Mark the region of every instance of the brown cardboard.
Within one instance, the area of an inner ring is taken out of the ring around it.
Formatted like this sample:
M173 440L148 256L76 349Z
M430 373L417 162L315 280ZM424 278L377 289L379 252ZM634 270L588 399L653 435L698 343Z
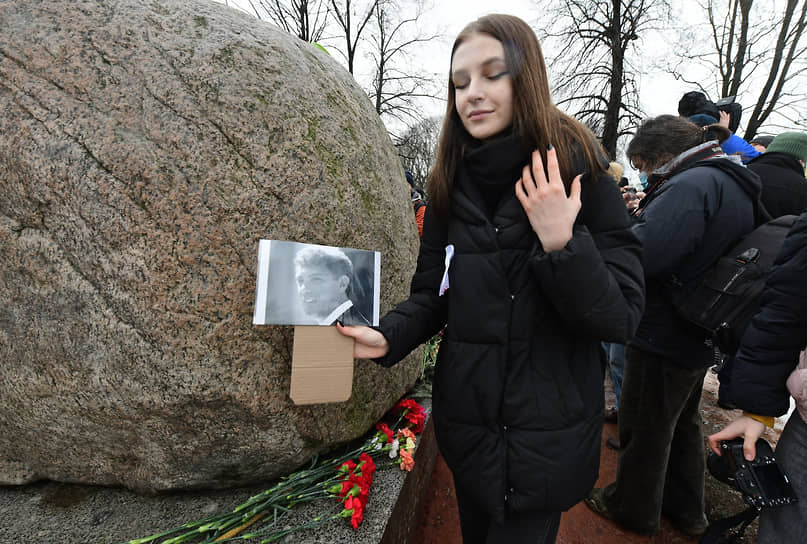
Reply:
M296 405L343 402L350 398L352 390L354 340L341 334L334 326L295 326L293 346L290 397Z

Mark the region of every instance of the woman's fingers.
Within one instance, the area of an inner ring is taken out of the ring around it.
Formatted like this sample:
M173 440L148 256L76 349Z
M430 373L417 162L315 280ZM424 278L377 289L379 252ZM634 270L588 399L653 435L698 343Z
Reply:
M544 172L543 161L540 153L538 150L534 150L532 154L532 175L534 179L535 185L538 186L547 182L546 176Z
M570 200L577 202L580 202L581 196L581 182L583 174L578 174L573 180L570 189Z
M563 186L563 181L561 177L557 157L555 148L550 144L547 150L547 173L549 177L548 183ZM535 153L540 157L540 153L536 152Z
M524 165L522 172L522 176L520 180L519 179L519 184L522 185L522 189L526 195L530 195L537 188L532 175L530 165Z
M547 172L544 171L544 162L539 151L535 150L532 154L530 165L524 167L521 178L516 182L515 193L525 212L532 228L538 237L545 252L549 252L562 249L572 237L574 222L581 207L581 175L576 176L570 185L568 196L561 176L555 150L550 146L547 152Z
M547 186L553 184L562 186L563 182L560 173L555 150L550 146L547 156L547 163L549 174L549 181L547 179L540 151L534 150L531 156L531 164L524 167L522 171L522 176L517 183L517 196L519 193L518 186L521 186L523 196L530 198L539 198L545 193ZM523 198L519 195L519 199Z
M342 334L354 339L354 358L361 359L382 357L388 353L389 347L387 340L381 333L374 329L364 326L345 326L337 323L337 330Z
M534 150L532 154L532 177L534 184L539 190L543 190L546 185L558 187L563 187L563 180L561 176L557 154L555 149L550 143L546 153L546 169L545 171L543 159L539 150ZM522 179L526 180L529 179L524 173ZM529 193L529 186L527 188Z

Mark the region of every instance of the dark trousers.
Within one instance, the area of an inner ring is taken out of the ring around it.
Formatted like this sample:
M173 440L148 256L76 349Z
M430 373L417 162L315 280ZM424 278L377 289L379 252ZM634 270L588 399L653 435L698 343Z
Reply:
M527 512L521 513L507 512L503 524L496 523L491 516L481 508L465 493L459 487L455 488L460 518L460 522L463 539L463 544L553 544L556 540L561 516L561 512Z
M666 514L676 525L687 526L705 524L704 506L705 453L699 406L706 368L694 369L682 367L662 357L638 350L629 346L626 353L626 365L619 408L619 435L621 447L618 458L616 481L605 488L604 495L605 504L616 520L626 527L644 533L654 532L659 528L661 513Z

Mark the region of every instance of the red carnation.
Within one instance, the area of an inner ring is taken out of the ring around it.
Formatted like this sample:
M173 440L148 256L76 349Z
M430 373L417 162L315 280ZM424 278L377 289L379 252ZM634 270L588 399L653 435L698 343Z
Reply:
M381 432L386 436L386 443L391 443L393 440L393 432L386 423L379 422L376 426L376 429Z
M405 419L409 424L414 432L418 434L422 432L425 424L426 414L425 409L413 399L403 399L396 404L393 411L397 414L403 413Z
M411 424L411 429L415 434L419 434L423 431L425 424L425 413L420 413L410 412L404 418Z
M356 484L356 483L350 480L346 480L342 482L341 487L339 494L340 497L346 497L349 493L353 492L352 495L357 493L352 491Z
M361 473L367 477L371 483L375 469L376 471L376 466L371 456L367 453L363 452L359 457L361 469Z
M353 510L354 506L354 503L358 505L358 499L355 499L352 495L348 495L345 501L344 502L344 511L349 511Z
M351 519L351 524L354 529L358 529L359 524L363 521L363 515L364 503L359 500L354 500L352 504L353 512Z
M366 475L362 475L354 473L350 475L350 481L354 486L358 486L358 491L355 495L365 498L369 495L369 489L372 482L372 477L367 477Z

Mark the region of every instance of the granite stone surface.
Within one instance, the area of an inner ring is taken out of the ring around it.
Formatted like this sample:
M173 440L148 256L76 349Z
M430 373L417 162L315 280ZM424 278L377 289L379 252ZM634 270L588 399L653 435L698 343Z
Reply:
M393 144L366 96L342 67L321 50L229 7L202 0L0 0L0 411L0 483L19 485L41 480L126 487L144 492L248 486L291 472L319 452L362 435L415 381L422 367L419 353L388 370L367 361L356 361L352 397L344 403L295 407L289 397L292 328L252 325L258 239L276 239L382 251L381 313L406 297L419 246L406 184ZM40 504L42 493L20 490L17 499ZM219 497L197 503L198 513L221 504ZM92 492L99 502L90 524L111 499ZM155 508L154 522L169 513Z
M113 544L145 537L180 525L230 510L250 497L270 487L272 482L254 486L226 490L171 492L155 496L147 496L125 489L50 482L40 482L23 486L0 486L0 543L43 542L63 544ZM337 520L313 529L291 533L280 541L289 544L409 544L414 534L418 515L434 466L437 450L432 427L430 422L419 441L415 456L415 466L409 474L394 467L377 470L375 475L363 521L358 530L352 528L348 520ZM341 507L336 501L324 500L294 508L284 522L284 526L291 527L302 524L319 515L337 512Z

